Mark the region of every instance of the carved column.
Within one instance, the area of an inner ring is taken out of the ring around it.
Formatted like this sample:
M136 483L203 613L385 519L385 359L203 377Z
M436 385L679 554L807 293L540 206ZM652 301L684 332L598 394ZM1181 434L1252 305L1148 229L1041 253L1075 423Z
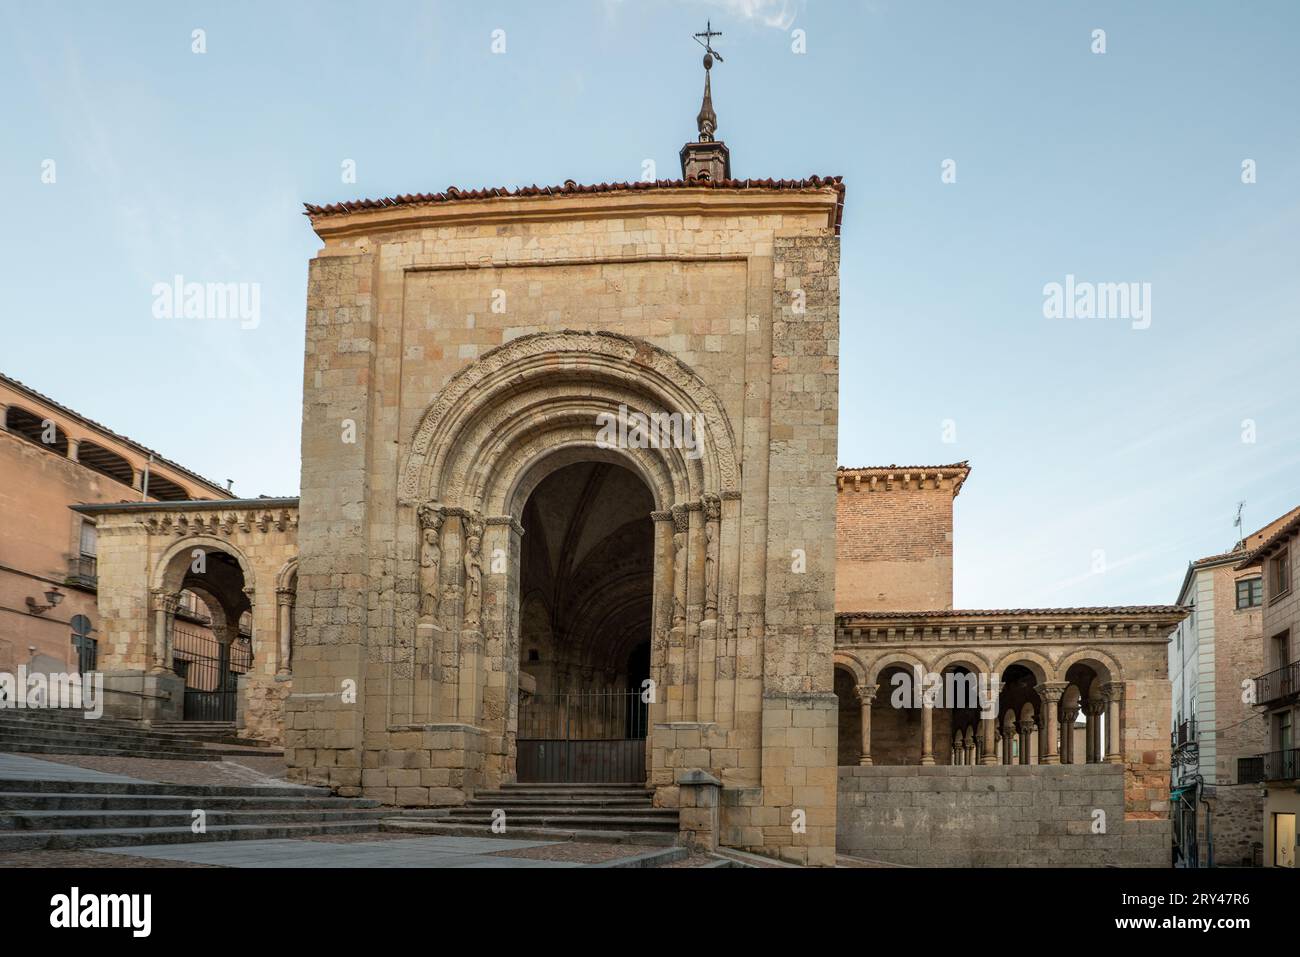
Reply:
M1123 763L1123 759L1120 734L1120 712L1124 694L1124 686L1122 682L1111 682L1103 685L1101 690L1106 708L1106 751L1104 760L1108 763Z
M1041 764L1057 764L1061 761L1057 743L1057 733L1060 727L1060 714L1059 703L1068 685L1064 682L1049 682L1035 686L1043 705L1043 712L1040 723L1043 736Z
M179 595L166 593L161 589L154 589L151 593L151 607L153 612L154 622L152 647L148 651L148 671L156 674L173 670L172 653L172 627L174 620L174 614L179 604Z
M1014 723L1009 721L1002 726L1001 733L1001 764L1010 766L1013 762L1013 740L1016 735Z
M442 543L441 532L443 521L443 510L430 504L424 504L417 509L421 533L420 570L420 595L419 616L422 621L436 622L440 604Z
M877 685L859 685L856 689L856 693L860 706L860 753L859 766L872 766L871 749L871 710L874 702L877 689Z
M279 655L277 675L286 678L291 672L291 652L294 602L296 596L294 590L289 588L279 588L276 593L277 601L278 649Z

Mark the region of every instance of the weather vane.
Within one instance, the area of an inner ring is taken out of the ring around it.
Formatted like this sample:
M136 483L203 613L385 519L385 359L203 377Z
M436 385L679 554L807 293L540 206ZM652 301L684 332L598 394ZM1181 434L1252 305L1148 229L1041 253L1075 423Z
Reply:
M722 36L721 32L712 31L711 26L711 20L706 21L706 31L693 34L695 38L706 50L706 56L705 65L707 70L712 66L710 58L714 58L719 62L725 62L723 57L710 47L712 38Z
M723 62L723 57L712 48L711 41L714 37L720 37L723 33L711 30L711 20L706 22L706 31L695 33L694 37L706 50L703 62L706 72L704 98L700 112L696 119L701 142L712 142L717 128L717 117L712 105L711 96L710 71L714 61Z

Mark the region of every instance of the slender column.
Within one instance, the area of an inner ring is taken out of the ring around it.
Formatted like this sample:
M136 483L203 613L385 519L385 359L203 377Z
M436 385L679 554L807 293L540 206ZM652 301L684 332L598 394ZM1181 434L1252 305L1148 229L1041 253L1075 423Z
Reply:
M1020 732L1019 764L1029 766L1032 762L1032 755L1033 737L1035 729L1035 723L1032 718L1022 720L1019 727Z
M277 602L278 650L279 654L278 675L285 676L290 675L291 663L292 613L295 594L293 590L286 588L277 589Z
M968 733L966 741L966 765L975 765L978 761L978 749L976 739L974 733Z
M1124 686L1122 682L1113 682L1102 685L1103 700L1107 709L1106 718L1106 734L1107 744L1104 759L1106 763L1124 763L1120 741L1120 711L1124 693Z
M860 753L859 766L872 766L871 749L871 711L877 689L877 685L860 685L855 689L860 705L860 723L861 727L860 736Z
M1059 703L1068 685L1064 682L1048 682L1035 687L1043 704L1043 713L1041 720L1043 739L1043 749L1041 764L1057 764L1061 762L1057 741L1057 732L1060 726L1060 714Z
M1013 740L1015 736L1015 731L1013 725L1008 724L1003 726L1000 737L1001 749L1001 753L1000 757L1002 765L1011 765L1013 762Z
M983 749L984 753L980 760L982 765L993 765L999 763L995 752L996 724L996 717L988 717L981 720Z
M154 636L151 648L147 650L148 663L147 667L150 672L156 674L171 670L172 665L171 658L172 630L174 615L179 603L179 595L166 593L159 589L152 592L152 604L154 615Z
M927 766L935 764L933 752L933 706L926 702L923 694L922 705L922 750L920 763Z
M1061 763L1066 764L1075 763L1075 723L1081 708L1076 704L1069 707L1060 707L1061 721L1061 732L1060 751Z
M1100 718L1106 708L1103 700L1095 699L1087 702L1084 708L1086 719L1086 726L1085 757L1086 763L1100 763L1103 756L1103 747L1100 731L1101 723Z

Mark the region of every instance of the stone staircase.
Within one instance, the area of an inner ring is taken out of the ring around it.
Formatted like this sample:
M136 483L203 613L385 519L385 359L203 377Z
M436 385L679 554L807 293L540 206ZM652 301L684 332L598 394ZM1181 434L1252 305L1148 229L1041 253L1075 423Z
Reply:
M0 709L0 752L151 758L155 759L217 761L226 756L282 756L282 751L265 743L237 737L233 723L193 723L181 722L149 727L136 722L105 718L89 719L81 711L49 709L5 709Z
M494 791L480 791L464 805L445 811L435 820L388 820L383 830L415 833L494 836L491 826L495 811L504 811L505 831L495 836L520 839L560 840L669 846L678 842L678 810L652 806L652 791L641 785L603 784L511 784Z
M242 787L20 779L0 781L0 853L30 850L98 848L217 841L293 838L315 835L378 831L381 820L394 814L372 800L335 798L322 789L294 787ZM195 809L205 811L206 832L196 834L191 828Z

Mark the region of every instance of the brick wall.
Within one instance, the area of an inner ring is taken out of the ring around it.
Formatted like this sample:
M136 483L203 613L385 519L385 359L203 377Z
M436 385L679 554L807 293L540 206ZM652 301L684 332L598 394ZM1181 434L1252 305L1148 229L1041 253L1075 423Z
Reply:
M836 503L836 611L872 611L937 610L952 609L953 493L952 481L911 478L904 480L901 475L870 482L843 482Z

